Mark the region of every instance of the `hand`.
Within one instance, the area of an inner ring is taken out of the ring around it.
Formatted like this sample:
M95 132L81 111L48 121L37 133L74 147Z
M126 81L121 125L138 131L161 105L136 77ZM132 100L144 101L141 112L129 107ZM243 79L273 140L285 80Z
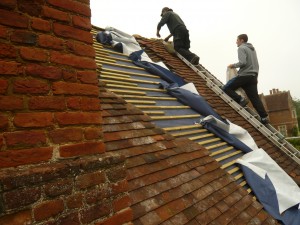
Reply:
M228 64L228 68L234 68L233 65L234 64L230 64L229 66Z
M166 42L168 42L169 38L170 37L167 37L163 40Z
M157 31L156 36L160 38L161 36L159 32L158 33Z

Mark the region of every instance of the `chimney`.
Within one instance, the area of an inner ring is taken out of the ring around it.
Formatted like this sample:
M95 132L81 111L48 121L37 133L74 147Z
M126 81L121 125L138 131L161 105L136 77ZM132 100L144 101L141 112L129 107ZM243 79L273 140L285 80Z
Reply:
M101 194L108 194L118 181L108 179L107 173L113 173L113 168L125 168L125 158L118 155L113 156L106 153L102 131L102 118L95 58L95 52L93 45L90 4L90 0L49 0L45 1L35 0L29 1L1 0L0 7L0 123L0 224L10 224L14 223L23 224L53 224L53 217L66 223L91 224L100 219L112 216L109 212L116 212L113 206L120 195L128 191L126 187L118 191L104 207L102 201L95 201L91 207L84 204L88 196L92 196L99 191L98 186L104 184ZM109 162L116 162L112 168ZM101 212L92 214L96 209ZM123 220L119 223L129 222Z

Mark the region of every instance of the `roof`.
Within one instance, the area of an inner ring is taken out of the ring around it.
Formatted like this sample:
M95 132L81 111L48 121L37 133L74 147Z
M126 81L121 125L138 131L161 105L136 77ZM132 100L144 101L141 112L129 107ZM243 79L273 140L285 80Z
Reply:
M266 105L267 105L268 111L272 112L275 111L288 110L290 109L290 105L291 97L289 92L278 92L273 94L264 96Z
M129 98L120 82L132 86L132 95L139 97L132 78L121 80L119 79L126 74L133 74L141 76L141 71L128 62L121 55L95 43L101 80L101 104L103 112L103 131L107 151L125 155L127 159L128 182L129 192L131 198L134 217L134 224L218 224L273 224L277 223L264 211L262 206L249 195L248 191L236 182L235 178L226 172L223 165L214 158L208 147L196 143L187 138L179 137L165 129L159 128L150 111L147 116L139 107L132 105L138 101L133 97ZM299 183L299 166L283 153L210 89L206 86L205 81L178 58L168 53L160 41L138 37L137 39L152 59L157 61L161 60L175 72L188 81L193 81L200 93L219 114L246 129L252 135L259 146L263 148ZM123 70L115 69L123 64ZM143 86L137 89L142 90Z

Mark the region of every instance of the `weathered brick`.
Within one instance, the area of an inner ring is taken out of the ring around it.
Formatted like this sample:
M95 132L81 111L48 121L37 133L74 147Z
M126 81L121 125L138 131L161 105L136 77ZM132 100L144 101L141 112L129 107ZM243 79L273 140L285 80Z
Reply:
M86 56L91 57L95 57L95 51L92 45L86 44L80 43L82 42L72 41L68 41L66 44L68 48L69 51L78 55Z
M36 45L37 41L37 35L34 33L29 31L23 30L16 30L12 33L11 37L11 41L13 42L22 43L30 45Z
M3 26L0 25L0 38L7 39L8 38L8 34L9 30L7 27Z
M0 79L0 94L5 94L7 90L8 86L8 82L9 81Z
M41 47L49 48L59 50L63 50L64 48L64 40L58 38L50 35L40 35L39 38L38 42Z
M77 82L77 72L75 71L67 70L63 70L63 78L65 81L72 82Z
M48 54L47 51L40 49L36 48L22 47L20 49L20 55L23 59L28 60L44 62L46 62L48 58Z
M54 220L56 221L52 223L54 224L48 224L51 225L76 225L81 224L79 217L79 216L78 212L73 212L68 214L67 214L60 217L56 220Z
M91 11L89 5L85 5L79 2L74 1L70 0L61 1L59 0L48 0L47 2L52 5L57 7L65 9L88 17L91 17Z
M88 140L97 139L102 139L103 137L103 133L102 128L94 128L90 127L92 128L86 128L84 134L85 134L85 138Z
M6 96L0 96L0 110L14 110L23 109L24 107L24 101L22 97Z
M93 124L91 125L101 124L102 120L101 114L99 113L78 112L77 112L59 112L54 114L57 121L60 125L74 125L78 124L86 125Z
M21 131L17 132L13 132L5 133L4 136L6 140L6 143L9 148L13 148L20 147L24 148L40 146L46 144L46 136L44 131Z
M75 28L74 27L61 24L57 23L54 23L53 26L54 33L59 36L66 38L73 38L71 39L82 41L86 43L91 44L93 43L93 39L92 35L89 31L85 31L81 29Z
M108 183L106 183L99 186L93 188L88 191L85 196L85 202L90 205L96 204L98 202L103 202L103 200L108 198L112 196L111 193L111 191L109 185L106 184Z
M1 9L0 10L0 24L6 25L14 27L24 28L28 28L29 22L29 20L27 16L21 15L18 13Z
M77 74L78 79L83 83L92 84L98 84L99 80L98 82L98 76L96 72L97 71L79 71Z
M40 112L38 113L17 113L15 116L13 121L15 126L18 127L26 128L33 127L48 127L53 125L53 120L52 113L48 112Z
M17 50L14 46L7 43L0 43L0 57L3 58L7 59L8 58L16 58L17 56Z
M104 171L99 171L91 173L87 174L84 174L77 177L76 178L75 184L78 189L84 189L101 184L105 183L106 180L105 173Z
M42 6L44 3L44 1L42 0L33 0L29 1L25 0L18 0L18 9L22 12L26 13L32 16L39 16L41 14Z
M0 218L0 224L7 225L27 224L32 224L31 211L29 210L24 210L26 211L21 211L14 213L5 215L1 217Z
M35 202L40 199L41 195L41 191L40 188L34 187L32 188L27 188L19 189L7 192L6 191L3 195L3 199L4 203L6 209L15 209L20 207L29 205Z
M121 193L127 192L129 189L128 183L127 180L124 180L120 181L116 183L111 185L112 194L115 195L117 195Z
M80 211L80 213L81 221L85 224L89 224L93 221L109 214L110 212L110 206L106 203L102 203L98 205L96 205L91 207Z
M113 201L113 206L114 212L117 212L122 210L130 206L131 204L131 200L129 196L127 195L123 195L125 196L122 196L118 198Z
M33 212L35 220L37 221L41 221L57 215L63 211L64 209L64 204L62 200L58 199L59 200L55 200L44 202L43 202L34 208Z
M133 214L132 209L129 208L121 212L119 212L117 213L105 220L101 222L95 223L95 225L115 225L124 224L132 221L133 219Z
M57 110L62 111L60 110L65 110L66 108L65 98L63 97L49 96L40 96L36 97L34 96L30 98L28 103L29 109L34 110Z
M80 56L78 56L71 54L65 54L60 52L52 51L50 55L50 61L53 63L72 66L76 68L85 69L96 69L96 64L94 60L93 59Z
M59 181L49 183L44 186L44 190L46 195L49 197L54 197L62 195L69 195L72 193L73 185L73 179L68 179L64 178L63 180L57 180Z
M109 180L110 181L113 183L117 183L115 182L122 180L126 178L126 169L123 167L116 167L112 168L113 169L107 171L107 173L106 173Z
M17 1L15 0L3 0L0 2L0 6L11 9L14 9L16 7L17 3Z
M47 94L50 90L48 83L35 79L17 79L13 84L13 89L14 93L29 94Z
M100 111L101 107L100 106L100 99L96 98L82 98L81 101L81 109L84 111Z
M67 105L68 109L78 110L81 109L81 97L70 97L68 98L67 99Z
M14 62L10 62L0 61L0 75L18 75L20 71L21 64L19 63Z
M72 18L73 24L74 25L78 27L85 28L83 29L91 30L92 28L91 22L90 18L79 16L74 15Z
M98 97L99 93L99 89L97 86L93 85L83 84L77 83L59 82L54 82L52 87L54 95L55 94L59 94L78 95L89 95Z
M25 71L27 75L30 75L44 78L52 80L58 80L62 78L62 69L52 66L44 66L36 64L30 64L26 66Z
M40 31L49 32L51 29L51 25L49 21L38 18L32 18L31 21L31 27L36 30Z
M48 18L49 18L65 22L69 22L70 20L69 14L65 12L59 11L61 10L56 10L56 9L45 6L43 7L43 11L42 15Z
M0 151L4 145L4 139L2 133L0 136Z
M73 142L82 140L83 136L83 132L81 128L68 128L64 129L56 129L50 132L49 135L49 136L53 142L54 143L58 144L61 143Z
M7 128L8 126L8 117L4 115L1 115L0 113L0 129L3 130Z
M69 209L81 208L83 205L83 203L84 197L82 193L78 193L73 195L68 196L66 200L66 204Z
M37 148L18 150L6 151L0 152L0 162L1 160L0 168L15 167L21 165L31 164L38 163L50 160L52 157L53 150L52 146L47 148Z
M105 146L103 142L94 142L92 143L83 143L71 145L61 146L59 149L60 156L65 158L68 157L74 157L83 155L87 155L104 153L105 151Z

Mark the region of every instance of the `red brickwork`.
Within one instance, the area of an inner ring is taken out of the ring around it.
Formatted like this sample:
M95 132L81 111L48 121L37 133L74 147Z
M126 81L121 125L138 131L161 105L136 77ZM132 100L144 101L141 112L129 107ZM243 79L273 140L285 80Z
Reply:
M112 221L125 222L131 221L131 211L129 207L125 174L124 159L118 155L110 156L106 152L103 140L101 104L99 99L98 76L96 71L95 52L92 45L93 41L91 30L91 12L88 0L1 0L0 5L0 190L0 224L89 224L109 220L112 215ZM114 177L115 170L112 165L116 166L118 175ZM120 202L120 206L116 206L116 202Z

